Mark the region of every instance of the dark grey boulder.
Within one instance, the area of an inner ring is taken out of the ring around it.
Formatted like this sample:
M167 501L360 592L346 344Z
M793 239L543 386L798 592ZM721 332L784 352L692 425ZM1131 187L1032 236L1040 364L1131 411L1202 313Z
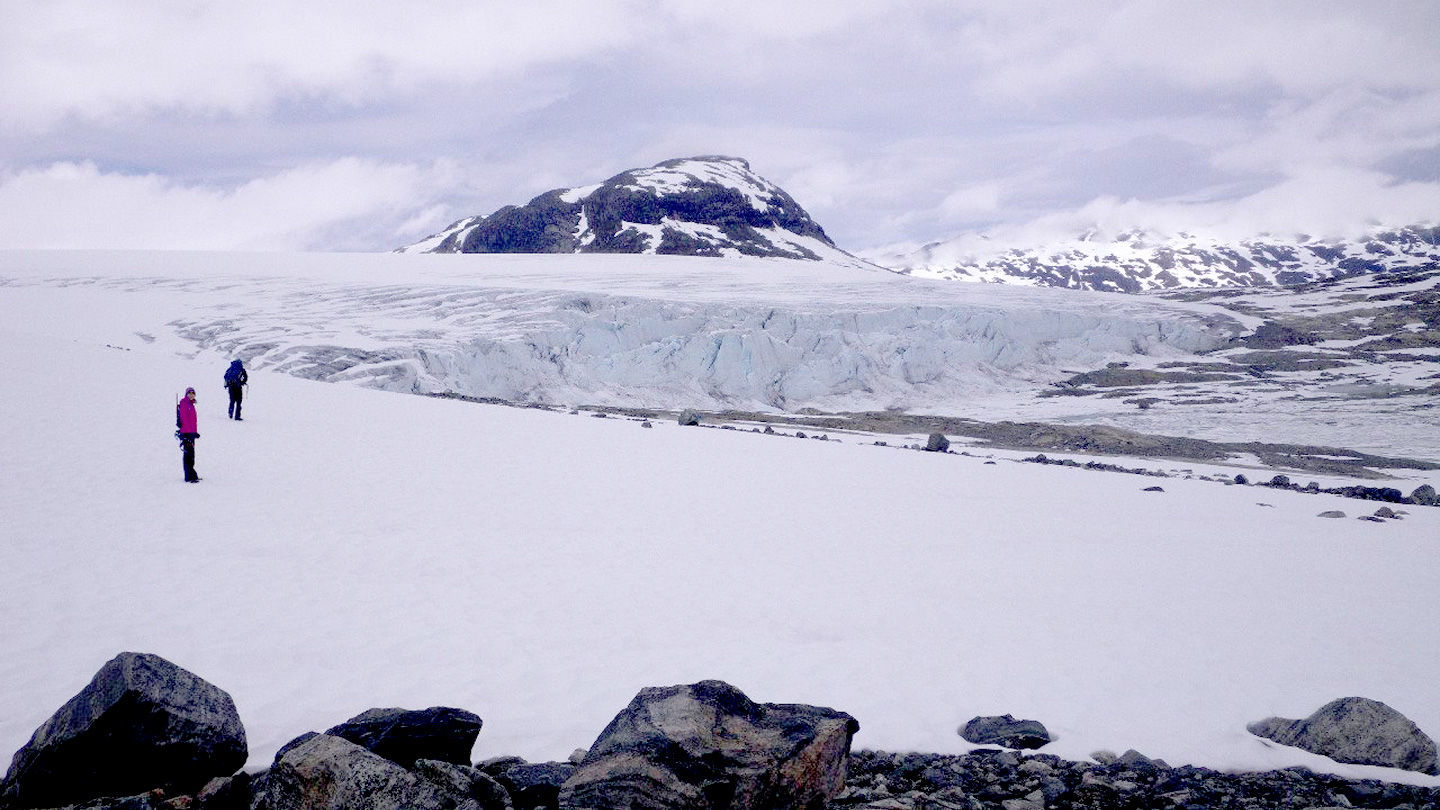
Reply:
M79 804L69 805L53 810L176 810L176 805L171 803L162 790L158 789L133 796L94 798Z
M65 806L104 796L132 796L160 787L172 795L191 794L215 776L231 776L245 764L248 754L245 732L231 697L226 692L157 655L125 652L105 664L86 687L45 722L12 760L0 802L20 808Z
M249 810L252 800L252 776L242 771L231 777L220 777L210 780L195 796L194 806L203 810Z
M820 809L843 788L850 742L859 725L850 715L827 708L788 704L756 704L730 684L712 680L686 685L643 689L600 735L574 775L565 784L559 795L560 808L676 808L748 810L766 808Z
M698 426L701 420L699 415L695 410L686 409L678 416L677 421L679 425L686 426Z
M1440 775L1435 742L1406 717L1384 703L1361 697L1347 697L1330 702L1302 721L1274 717L1250 724L1247 728L1252 734L1328 757L1338 762L1399 768L1431 775Z
M432 707L424 710L408 710L397 708L372 709L328 730L326 734L346 739L408 768L419 759L430 759L464 765L470 764L470 754L482 726L482 719L466 710L444 707Z
M1440 496L1437 496L1437 490L1432 486L1427 484L1419 487L1413 491L1409 497L1410 502L1417 505L1432 506L1440 505Z
M312 736L289 749L266 774L252 806L256 810L428 810L481 810L480 804L472 798L460 795L356 744L336 736L322 734Z
M495 778L512 767L528 764L524 758L512 755L502 755L475 763L475 767L482 772Z
M280 747L277 751L272 764L277 763L283 758L288 751L314 737L319 735L319 732L307 731L294 738Z
M513 805L508 791L496 780L476 768L436 760L422 759L416 761L413 771L418 775L444 788L450 793L475 800L483 810L512 810Z
M576 772L576 766L567 762L523 763L507 769L495 779L507 790L516 810L531 810L555 807L563 784Z
M1017 720L1012 716L1007 714L999 716L976 716L958 730L960 737L973 744L994 744L1013 749L1037 749L1051 742L1047 729L1037 720Z
M949 449L950 443L947 437L939 433L931 433L928 438L924 450L932 452L944 452Z

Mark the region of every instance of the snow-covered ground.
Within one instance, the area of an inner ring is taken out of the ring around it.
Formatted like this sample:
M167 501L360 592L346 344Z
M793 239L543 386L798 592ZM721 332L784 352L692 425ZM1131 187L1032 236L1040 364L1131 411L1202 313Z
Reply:
M1020 454L939 455L873 445L873 437L832 434L830 442L467 403L302 379L280 371L298 347L394 348L409 340L439 348L452 335L520 333L539 294L722 307L820 313L828 306L917 307L918 281L846 271L822 287L813 268L781 262L702 262L707 272L661 273L670 264L473 262L466 256L307 257L210 254L0 254L0 571L0 756L15 749L119 650L159 653L232 693L250 736L252 768L264 767L283 742L377 706L461 706L486 720L474 755L559 759L588 744L640 688L720 677L760 701L822 704L852 713L861 724L856 747L954 752L970 749L955 730L974 715L1007 713L1043 721L1057 740L1043 751L1078 759L1102 748L1231 770L1301 765L1336 773L1440 786L1440 778L1333 762L1251 737L1244 725L1267 716L1303 717L1331 699L1354 694L1382 700L1440 736L1435 594L1440 591L1440 509L1409 507L1403 521L1359 522L1378 504L1182 478L1159 479L1019 463ZM930 307L1045 310L1037 291L971 288L923 282ZM173 400L188 385L200 389L199 485L183 484L173 429ZM263 346L254 356L244 423L226 420L221 375L234 348ZM1139 323L1145 302L1079 295L1074 306L1104 330ZM1177 335L1212 313L1174 304ZM1106 352L1080 333L1062 351ZM504 324L505 300L523 302Z

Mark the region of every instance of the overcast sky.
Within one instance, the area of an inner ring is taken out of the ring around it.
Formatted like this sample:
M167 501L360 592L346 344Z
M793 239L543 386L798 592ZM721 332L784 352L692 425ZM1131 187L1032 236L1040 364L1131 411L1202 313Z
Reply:
M844 249L855 250L989 231L1020 240L1095 226L1238 236L1257 232L1341 234L1375 223L1391 225L1440 220L1440 2L1071 0L1066 1L706 0L507 0L225 0L5 0L0 5L0 247L104 247L291 250L389 250L440 229L454 220L676 157L734 154L794 196Z

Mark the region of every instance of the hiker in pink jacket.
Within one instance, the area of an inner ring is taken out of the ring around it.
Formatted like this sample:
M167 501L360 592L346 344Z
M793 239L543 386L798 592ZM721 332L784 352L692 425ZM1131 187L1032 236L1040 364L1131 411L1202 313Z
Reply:
M186 482L194 483L200 480L194 466L195 456L195 440L199 438L195 388L187 388L185 395L177 405L176 434L181 443L183 468Z

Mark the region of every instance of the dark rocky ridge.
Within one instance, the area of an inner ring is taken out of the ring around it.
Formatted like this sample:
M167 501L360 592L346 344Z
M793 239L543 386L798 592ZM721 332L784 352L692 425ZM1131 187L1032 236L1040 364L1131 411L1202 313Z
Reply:
M460 220L442 232L402 251L445 253L643 253L704 256L740 255L815 260L822 258L807 242L833 251L831 257L844 256L815 221L786 191L753 173L745 160L733 157L705 156L666 161L649 168L624 171L591 189L556 189L539 195L523 206L506 206L489 215Z

